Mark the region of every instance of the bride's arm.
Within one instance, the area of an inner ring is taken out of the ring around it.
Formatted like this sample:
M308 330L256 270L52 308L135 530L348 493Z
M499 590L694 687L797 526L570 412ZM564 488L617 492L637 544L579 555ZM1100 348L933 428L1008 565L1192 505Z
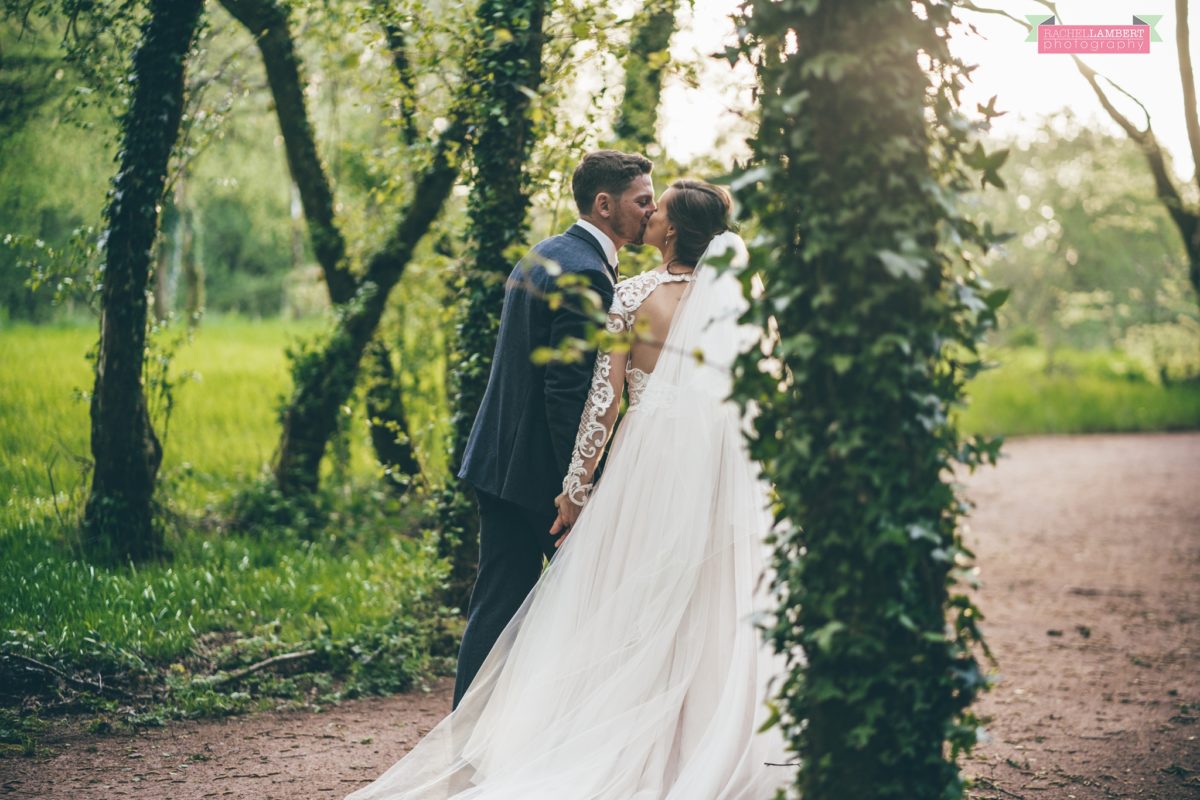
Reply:
M625 378L625 360L627 356L627 345L610 349L602 349L598 352L588 395L581 418L569 467L563 482L563 494L556 500L560 519L568 526L573 524L593 489L593 477L617 419ZM618 310L618 301L614 300L613 308L608 317L606 328L609 333L619 334L629 329L628 322L625 314Z

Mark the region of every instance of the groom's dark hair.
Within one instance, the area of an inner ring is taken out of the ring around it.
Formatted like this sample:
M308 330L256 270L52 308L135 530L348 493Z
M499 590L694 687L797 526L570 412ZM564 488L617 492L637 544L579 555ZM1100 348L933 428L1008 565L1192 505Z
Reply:
M599 150L586 154L574 171L572 179L572 191L580 214L590 214L597 194L603 192L613 195L621 195L637 177L652 172L653 163L642 155L612 150Z

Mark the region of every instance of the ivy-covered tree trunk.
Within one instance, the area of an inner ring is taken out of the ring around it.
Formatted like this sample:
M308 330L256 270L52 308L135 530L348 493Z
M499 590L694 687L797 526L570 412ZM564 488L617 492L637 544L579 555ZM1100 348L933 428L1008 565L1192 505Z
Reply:
M344 238L335 218L333 189L319 155L304 98L300 59L293 42L288 8L275 0L221 0L225 8L255 37L264 65L284 142L288 165L303 208L313 250L322 271L332 304L342 305L352 300L360 283L345 262L346 248ZM409 434L400 385L395 373L390 349L378 338L369 349L366 400L370 436L377 458L392 479L388 484L402 492L409 486L408 478L421 472ZM410 101L412 75L403 53L403 36L391 23L385 23L389 46L394 49L393 61L406 90L406 101ZM406 143L411 143L412 122L405 125Z
M964 162L977 160L991 183L1004 156L966 153L974 124L956 110L962 71L945 44L953 7L934 1L876 0L812 0L791 3L751 0L741 20L743 54L755 64L761 84L761 123L750 168L733 183L741 204L760 222L764 236L754 241L753 267L763 275L765 290L753 303L750 316L767 331L773 360L749 353L740 361L735 396L759 405L751 447L778 491L775 585L780 607L767 635L790 662L777 698L780 721L799 758L796 792L807 800L961 798L964 792L955 757L975 742L976 724L967 707L986 681L971 651L978 639L977 612L952 586L970 559L959 536L963 503L952 484L955 462L972 466L995 457L998 442L961 439L949 418L967 380L979 367L975 348L1005 293L990 292L961 255L973 243L984 249L992 238L959 214L957 195L968 187ZM924 70L920 59L932 59L935 72Z
M466 609L477 563L478 524L475 508L456 478L465 450L466 442L487 385L496 342L506 278L513 265L513 248L525 244L530 190L527 163L535 138L530 92L537 93L542 81L543 24L545 0L520 0L510 3L513 25L511 42L495 42L481 55L480 74L491 75L478 102L485 111L475 144L473 186L468 205L470 244L460 282L451 384L454 438L449 481L442 509L442 553L451 557L450 601Z
M449 194L458 173L459 145L469 146L468 133L489 113L483 99L500 63L496 54L508 51L512 40L525 35L532 19L528 4L499 0L485 0L477 7L474 41L459 94L435 154L415 185L412 199L399 224L383 247L369 259L357 293L344 309L336 329L323 350L298 357L294 367L295 388L283 415L283 429L274 467L277 485L284 494L311 492L317 487L320 460L336 425L337 412L352 393L361 358L378 325L388 295L402 275L419 240L429 229Z
M369 433L377 459L383 466L388 485L401 494L407 491L413 477L422 472L409 433L409 425L398 376L392 362L391 351L377 335L368 348L366 371L366 402Z
M149 419L142 381L147 315L147 293L150 265L169 158L177 137L183 108L185 62L195 36L202 9L202 0L153 0L132 62L132 98L121 123L122 141L117 172L106 209L105 258L102 276L100 339L95 368L95 382L91 402L91 448L94 461L92 484L84 515L85 538L91 549L108 557L139 560L155 556L162 551L162 536L153 521L152 498L163 451Z
M430 164L422 172L410 203L397 226L380 250L371 255L357 293L342 309L335 331L321 349L298 355L293 364L293 391L282 414L282 430L273 468L277 486L284 495L293 496L314 493L319 484L319 464L337 424L339 409L347 402L356 384L362 358L378 327L389 293L402 276L418 243L436 219L458 176L458 154L450 152L465 139L466 125L459 117L444 131L442 141Z
M656 141L657 115L661 97L664 70L669 62L669 43L675 29L678 0L649 0L634 21L635 29L624 64L625 76L625 93L614 130L616 136L624 146L638 150L644 150Z

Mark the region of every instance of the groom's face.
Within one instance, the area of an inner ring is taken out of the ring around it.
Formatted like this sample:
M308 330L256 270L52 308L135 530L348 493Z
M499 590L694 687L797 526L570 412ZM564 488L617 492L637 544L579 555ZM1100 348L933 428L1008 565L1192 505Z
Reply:
M649 175L641 175L633 181L621 195L613 199L611 209L610 224L615 235L625 243L642 244L647 222L656 209L652 182Z

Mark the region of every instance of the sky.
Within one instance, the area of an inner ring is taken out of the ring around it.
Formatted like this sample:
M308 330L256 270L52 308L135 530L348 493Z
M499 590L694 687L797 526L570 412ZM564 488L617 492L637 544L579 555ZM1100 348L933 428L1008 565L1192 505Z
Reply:
M664 86L660 138L669 154L683 162L708 153L726 162L745 153L744 138L751 128L737 112L750 106L749 88L754 78L746 64L732 71L726 61L704 57L735 41L731 15L739 0L695 0L693 8L684 3L671 49L674 60L700 62L698 87L673 75ZM975 25L980 36L959 29L950 42L955 54L966 61L979 65L964 96L964 107L970 111L996 94L998 110L1010 112L993 123L996 134L1018 134L1033 130L1039 118L1069 106L1083 122L1119 133L1068 55L1037 53L1037 44L1025 42L1026 31L1005 17L960 11L962 19ZM1156 29L1163 41L1151 43L1149 54L1083 56L1085 62L1129 91L1148 108L1157 138L1172 155L1176 174L1190 176L1193 170L1184 119L1175 40L1174 0L1059 0L1060 24L1131 24L1133 14L1162 14ZM1016 17L1047 12L1039 3L1016 0L977 0L977 4L1003 8ZM1200 64L1200 11L1191 10L1191 50L1193 61ZM1114 103L1140 126L1144 119L1137 106L1113 91Z

